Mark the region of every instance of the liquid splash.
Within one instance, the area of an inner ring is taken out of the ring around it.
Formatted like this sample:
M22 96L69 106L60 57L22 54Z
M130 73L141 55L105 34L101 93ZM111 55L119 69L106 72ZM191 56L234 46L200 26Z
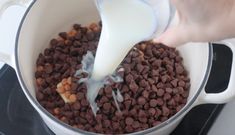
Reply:
M98 95L100 89L104 87L106 85L110 85L114 82L115 83L119 83L123 82L123 81L122 77L116 74L117 73L108 76L100 80L97 80L93 79L92 74L92 70L93 72L95 57L89 50L85 56L83 56L82 65L82 69L78 70L75 74L75 77L78 77L85 73L89 75L85 78L81 78L78 82L79 83L85 83L87 87L87 96L86 96L94 115L96 116L96 114L99 109L95 100ZM112 95L116 105L118 111L121 112L118 102L123 102L123 98L119 90L118 89L115 93L113 89L112 94Z
M114 99L114 101L118 111L121 112L118 102L123 102L124 100L124 99L121 94L120 91L121 90L117 90L117 92L113 91L112 90L112 95Z

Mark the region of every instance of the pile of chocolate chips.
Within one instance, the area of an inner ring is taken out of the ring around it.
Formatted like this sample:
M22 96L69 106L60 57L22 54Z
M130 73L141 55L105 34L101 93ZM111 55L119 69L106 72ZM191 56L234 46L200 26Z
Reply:
M95 55L101 30L101 24L92 24L87 27L82 27L81 25L75 24L70 32L62 32L57 39L52 39L50 43L50 47L45 49L44 53L40 54L37 60L37 66L35 74L37 87L37 99L42 106L57 118L66 123L76 128L91 132L109 134L116 134L131 133L144 130L156 126L165 121L178 112L186 104L190 86L190 80L182 63L182 58L177 50L158 44L153 43L150 41L140 43L133 48L117 70L118 74L123 77L124 82L117 84L112 84L101 89L96 101L100 109L95 117L86 98L86 94L87 90L85 84L78 84L78 80L86 76L85 74L79 78L74 76L77 70L81 69L81 64L82 58L89 50ZM117 108L111 92L117 92L118 89L121 93L124 100L118 102L121 112Z

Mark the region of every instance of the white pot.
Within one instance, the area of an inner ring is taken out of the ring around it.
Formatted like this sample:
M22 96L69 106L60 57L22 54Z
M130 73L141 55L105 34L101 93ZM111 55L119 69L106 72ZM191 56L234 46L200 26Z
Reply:
M17 34L14 53L12 54L8 54L1 52L1 47L3 44L0 45L0 60L8 64L14 68L17 74L19 81L24 92L30 102L40 115L51 130L55 133L60 135L94 134L74 128L56 119L37 102L35 95L36 88L34 75L38 54L44 50L48 45L51 38L55 37L58 32L65 31L75 23L87 24L99 21L99 16L95 6L93 0L40 0L31 2L27 0L5 0L1 0L0 4L0 8L3 9L13 4L29 5L26 13L23 18ZM184 64L189 73L191 81L191 87L188 102L182 110L166 121L156 127L133 134L141 134L164 135L169 134L175 128L190 109L197 105L207 103L223 103L227 102L235 97L235 86L233 81L235 80L234 65L235 60L233 55L231 76L228 87L224 92L215 94L207 94L205 91L205 86L210 73L212 62L213 53L212 50L212 45L209 43L190 43L178 48L184 59ZM223 41L223 43L230 47L233 52L235 52L235 45L235 40L231 39L232 40ZM0 10L0 12L4 10Z

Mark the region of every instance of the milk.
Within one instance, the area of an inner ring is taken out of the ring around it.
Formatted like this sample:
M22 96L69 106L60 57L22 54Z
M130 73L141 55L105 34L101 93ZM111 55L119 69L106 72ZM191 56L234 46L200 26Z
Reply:
M93 58L92 53L88 53L83 59L83 69L77 72L77 76L82 72L92 73L91 74L90 78L83 79L80 83L82 82L87 85L87 98L94 114L99 110L95 101L99 91L106 83L105 77L113 74L119 65L134 45L141 41L149 39L155 32L157 24L157 20L155 15L155 11L146 3L142 0L100 0L99 7L101 17L102 21L102 30L97 52L95 59ZM118 105L118 102L122 102L123 98L119 90L118 90L116 94L113 90L112 94L118 111L121 111ZM121 79L117 76L111 77L113 81L118 83ZM94 60L94 64L94 65L90 63Z
M122 61L134 45L141 41L148 39L154 34L157 25L157 21L155 12L150 5L149 5L142 0L101 0L99 6L99 8L102 21L102 30L100 40L98 45L92 77L95 79L101 79L106 76L112 74Z

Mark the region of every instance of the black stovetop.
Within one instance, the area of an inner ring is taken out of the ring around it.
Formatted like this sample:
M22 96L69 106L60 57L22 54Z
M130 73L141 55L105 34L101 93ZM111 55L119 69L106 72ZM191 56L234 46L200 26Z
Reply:
M21 89L14 70L10 66L5 65L0 71L0 135L20 135L18 134L27 135L54 135L47 127L42 120L39 115L30 104L23 93L22 89ZM171 135L206 135L216 118L218 116L224 105L201 105L192 109L186 116L180 124ZM210 78L206 88L208 92L214 93L223 91L227 87L230 71L232 56L230 49L224 46L220 45L214 45L213 48L214 52L214 56L213 65Z

